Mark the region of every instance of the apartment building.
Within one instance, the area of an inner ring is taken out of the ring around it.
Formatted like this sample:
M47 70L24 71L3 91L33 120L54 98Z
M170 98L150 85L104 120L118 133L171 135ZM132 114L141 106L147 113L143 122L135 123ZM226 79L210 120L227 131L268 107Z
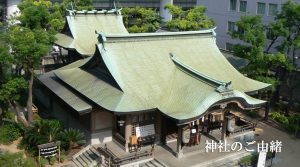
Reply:
M235 24L236 21L240 20L240 17L246 15L261 15L264 23L267 24L273 21L275 16L281 9L282 4L289 0L197 0L197 5L207 6L207 15L214 20L215 20L217 27L216 31L217 35L217 44L219 48L230 49L233 44L240 43L241 41L232 38L228 35L228 31L230 31L237 28ZM300 2L300 0L293 0L296 2Z

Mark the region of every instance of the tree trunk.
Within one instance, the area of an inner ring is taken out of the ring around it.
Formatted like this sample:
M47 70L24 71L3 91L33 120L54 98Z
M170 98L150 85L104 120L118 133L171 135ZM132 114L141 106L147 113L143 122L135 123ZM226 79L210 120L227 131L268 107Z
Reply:
M28 91L27 109L28 115L28 121L30 124L33 123L33 118L32 105L33 101L32 103L32 95L33 97L32 92L33 87L34 71L32 67L29 72L30 74L29 86Z
M272 40L272 41L268 47L265 52L269 53L269 51L277 39L279 37L276 37L276 38Z
M296 56L296 49L294 46L292 54L293 61L293 64L295 68L297 67Z
M19 108L19 104L17 102L11 101L10 104L16 113L18 121L22 122L22 124L26 127L30 126L29 125L28 122L21 114L21 112Z
M3 115L4 111L1 106L0 111L0 128L3 124Z

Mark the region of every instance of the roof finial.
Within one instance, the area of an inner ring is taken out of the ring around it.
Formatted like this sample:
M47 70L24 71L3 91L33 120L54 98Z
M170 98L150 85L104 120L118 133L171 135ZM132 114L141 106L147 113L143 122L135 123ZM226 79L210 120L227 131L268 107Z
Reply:
M118 15L120 14L120 9L119 11L115 2L115 0L113 2L113 4L115 13Z
M100 44L101 42L102 45L104 50L106 50L105 47L104 43L108 40L107 39L104 33L105 32L100 32L100 33L95 30L95 33L98 34L98 38L97 38Z
M215 29L218 27L215 27L211 29L212 33L212 36L215 42L216 42L216 38L217 34L216 35Z

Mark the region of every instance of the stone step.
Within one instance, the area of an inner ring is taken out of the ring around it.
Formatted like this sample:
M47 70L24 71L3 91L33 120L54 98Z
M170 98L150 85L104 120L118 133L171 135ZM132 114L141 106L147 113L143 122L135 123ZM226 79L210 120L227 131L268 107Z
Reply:
M89 149L89 150L86 151L86 152L92 160L96 160L100 158L99 157L98 155L94 153Z
M81 155L84 156L88 159L88 161L91 163L94 161L87 152L85 152Z
M79 161L75 160L73 160L74 164L78 167L83 167L85 166L81 165Z
M98 152L96 148L92 147L89 149L91 151L99 157L101 157L100 153Z
M82 153L79 157L80 158L88 165L91 163L88 159L89 158L85 157Z
M79 156L74 160L77 161L81 164L81 165L85 167L86 166L88 165L82 160L80 156Z
M156 167L151 163L150 162L150 161L145 164L147 167Z
M164 165L163 165L158 161L155 159L151 161L150 162L156 167L164 167Z

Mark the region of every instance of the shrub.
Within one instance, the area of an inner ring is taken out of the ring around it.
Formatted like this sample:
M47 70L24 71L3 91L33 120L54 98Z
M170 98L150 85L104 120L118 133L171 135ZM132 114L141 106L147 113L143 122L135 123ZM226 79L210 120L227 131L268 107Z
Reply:
M62 147L66 149L67 150L77 147L86 143L84 134L77 129L73 129L71 128L64 131L59 134L59 141L60 139L62 143Z
M278 112L272 112L271 114L271 118L279 122L280 123L282 123L284 125L288 125L289 124L289 120L288 119L285 115Z
M30 152L34 154L37 154L37 145L43 144L57 140L57 136L60 131L62 131L62 125L59 121L55 120L40 120L36 122L32 126L26 129L25 134L21 142L20 146Z
M256 153L253 154L245 157L240 160L239 164L243 166L256 166L258 159L258 154Z
M60 156L60 162L63 163L66 159L66 155L62 154Z
M3 113L3 118L8 118L6 119L14 120L16 115L15 112L9 111Z
M43 167L44 167L49 164L47 159L46 159L42 157L41 157L40 161L40 165Z
M49 163L50 165L54 165L57 161L56 157L54 156L53 156L49 158Z
M37 167L37 165L34 160L35 159L29 158L24 158L22 153L6 153L4 154L0 154L0 166L11 167Z
M291 131L292 132L300 131L300 125L299 127L300 123L300 114L293 114L295 115L290 115L292 116L288 117L288 122L289 122L286 126L287 130Z
M0 128L0 143L5 144L9 144L11 143L20 137L21 137L21 130L19 125L15 123L8 123L6 124L1 127Z

